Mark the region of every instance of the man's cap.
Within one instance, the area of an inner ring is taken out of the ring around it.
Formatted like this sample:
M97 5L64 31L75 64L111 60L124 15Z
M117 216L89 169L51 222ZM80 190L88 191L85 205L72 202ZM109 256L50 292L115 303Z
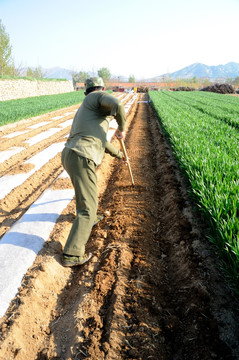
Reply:
M93 87L99 87L97 86L104 87L104 83L102 78L100 77L92 77L85 80L85 86L86 90Z

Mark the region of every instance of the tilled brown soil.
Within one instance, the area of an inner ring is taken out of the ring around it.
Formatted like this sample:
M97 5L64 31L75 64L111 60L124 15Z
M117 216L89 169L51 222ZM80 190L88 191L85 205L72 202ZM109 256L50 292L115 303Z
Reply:
M93 228L87 247L94 255L92 261L79 268L70 269L61 267L62 250L75 215L74 199L60 216L48 240L24 278L18 293L0 323L0 359L43 360L57 359L64 360L83 359L102 360L127 359L184 360L239 359L238 303L227 285L221 272L218 268L219 261L213 253L213 249L203 234L204 223L197 216L187 195L187 188L175 162L171 150L158 125L153 111L147 101L147 95L142 94L128 116L126 145L131 164L135 182L132 187L127 167L107 154L98 170L99 210L106 217ZM72 186L67 178L52 182L62 170L59 154L21 186L1 201L2 234L21 216L42 191L50 185L54 188L66 188ZM25 170L16 165L31 156L26 148L17 161L13 159L2 165L2 173ZM66 130L48 141L58 141L65 137ZM29 121L16 124L14 130L23 125ZM38 117L34 122L42 121L43 117ZM14 131L7 127L4 131ZM38 144L39 149L46 145Z

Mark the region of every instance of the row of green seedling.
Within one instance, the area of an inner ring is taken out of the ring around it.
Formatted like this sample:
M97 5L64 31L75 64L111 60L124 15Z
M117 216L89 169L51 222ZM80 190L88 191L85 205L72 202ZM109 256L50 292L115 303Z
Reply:
M238 156L238 145L239 135L237 129L183 102L175 100L172 96L168 96L167 92L150 92L151 100L163 128L171 143L173 149L181 167L189 180L192 195L210 227L210 238L214 243L224 263L224 267L235 288L239 292L239 240L238 236L239 224L238 216L239 202L238 196L239 190L238 178L239 173Z

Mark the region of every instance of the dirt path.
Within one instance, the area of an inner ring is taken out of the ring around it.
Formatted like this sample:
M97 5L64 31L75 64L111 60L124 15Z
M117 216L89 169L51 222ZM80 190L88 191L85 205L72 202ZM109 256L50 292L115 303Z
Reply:
M218 259L211 254L211 246L202 235L200 222L196 219L186 194L186 189L173 158L171 151L158 126L153 112L146 100L146 95L140 95L137 103L128 116L126 145L130 159L136 186L131 186L127 168L106 154L98 173L99 200L99 212L105 213L105 219L94 227L87 248L94 253L93 260L82 268L66 269L61 266L61 253L74 216L74 201L64 210L44 247L27 273L18 292L1 322L0 360L16 359L23 360L83 359L102 360L127 359L184 360L239 359L239 349L238 305L217 268ZM69 180L63 179L52 182L56 174L62 170L59 156L46 164L46 168L30 179L31 187L24 185L15 191L20 195L25 187L21 200L15 200L19 196L10 194L2 201L2 234L19 218L36 196L51 184L56 188L66 188L71 186Z

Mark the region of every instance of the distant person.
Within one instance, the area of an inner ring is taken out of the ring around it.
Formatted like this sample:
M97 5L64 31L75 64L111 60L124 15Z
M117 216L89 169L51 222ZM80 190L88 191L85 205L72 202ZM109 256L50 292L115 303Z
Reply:
M105 152L124 161L123 153L114 147L106 138L111 118L113 116L119 125L115 135L120 139L125 139L125 129L126 117L124 107L120 100L104 91L104 84L102 78L98 77L93 77L85 80L85 98L78 110L73 121L69 137L62 152L62 163L65 169L68 173L74 186L76 202L76 216L63 251L63 266L70 266L81 265L88 261L92 257L91 253L85 255L85 246L89 238L93 225L101 219L97 214L98 201L97 186L96 167L101 164Z

